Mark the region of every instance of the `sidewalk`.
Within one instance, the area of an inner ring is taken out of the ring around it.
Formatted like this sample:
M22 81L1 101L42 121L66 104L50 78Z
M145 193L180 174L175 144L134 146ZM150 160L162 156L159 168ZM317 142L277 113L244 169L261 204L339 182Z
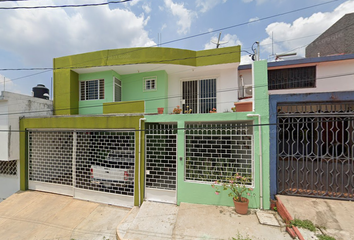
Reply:
M293 196L277 195L277 197L283 204L292 217L303 220L310 220L316 225L320 227L324 233L328 235L333 236L338 240L349 240L354 239L354 218L353 214L354 210L354 203L350 201L333 200L316 198Z
M13 240L30 240L34 240L47 239L45 240L72 239L78 240L85 239L98 239L96 240L108 239L112 240L116 238L116 228L119 223L128 213L130 209L73 199L72 197L36 191L25 191L16 193L0 203L0 239Z
M260 224L256 214L256 210L250 210L247 215L240 215L236 213L232 207L215 206L194 204L183 203L179 206L168 204L152 202L144 202L140 209L137 207L133 208L123 221L119 225L117 229L117 235L119 240L129 240L149 239L153 240L172 239L230 239L235 238L256 240L257 239L262 239L266 240L271 239L277 240L292 239L286 231L284 226L278 227ZM275 212L265 211L271 214L275 214Z

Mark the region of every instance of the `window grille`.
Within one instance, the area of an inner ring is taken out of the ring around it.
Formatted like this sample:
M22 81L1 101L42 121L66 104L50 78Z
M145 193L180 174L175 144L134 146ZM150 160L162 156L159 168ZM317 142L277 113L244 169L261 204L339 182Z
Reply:
M216 107L216 79L205 79L203 80L185 81L182 86L183 90L182 91L182 97L185 101L185 104L183 106L183 112L187 111L190 109L192 110L191 113L208 113Z
M97 80L92 80L84 81L80 81L80 100L93 100L104 99L104 79L101 79Z
M186 144L185 171L186 180L202 182L213 182L217 180L223 181L228 177L232 176L238 173L243 176L247 176L253 178L253 135L251 122L239 122L241 123L218 124L219 123L207 124L200 124L192 123L186 125L186 134L185 138Z
M314 88L316 85L316 66L309 67L289 68L284 69L268 70L268 89L271 90L289 89L300 88Z
M17 175L17 160L12 160L10 161L0 161L0 175Z
M122 87L121 80L120 80L116 78L114 78L114 97L115 102L120 102L121 100L121 89Z

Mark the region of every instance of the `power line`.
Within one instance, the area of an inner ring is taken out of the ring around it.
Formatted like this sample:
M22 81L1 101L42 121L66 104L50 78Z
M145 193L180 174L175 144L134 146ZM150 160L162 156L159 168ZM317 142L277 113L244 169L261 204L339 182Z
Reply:
M177 39L162 43L159 44L159 46L184 40L192 38L201 36L215 32L219 32L219 31L237 27L249 24L249 21L241 23L230 26L210 31L208 31L203 33L197 34L182 38ZM330 1L301 8L282 13L265 17L257 19L251 23L257 22L268 19L284 15L304 10L312 8L331 3L341 0L333 0L331 1ZM25 75L25 76L12 79L15 80L21 79L32 76L34 75ZM124 54L136 51L143 50L141 49L135 49L130 51L124 52ZM51 70L50 68L43 68L46 69L50 69L45 71L43 72L37 74L41 74L47 72ZM96 60L103 59L104 57L103 58L99 58L95 59ZM154 45L150 47L155 47L158 45L154 44L156 45ZM32 68L33 70L36 68ZM90 60L93 61L95 61L94 60Z
M5 115L7 116L12 115L17 115L31 113L50 112L53 110L37 110L39 111L20 112L4 113L0 113L0 116ZM91 105L82 107L64 108L58 109L52 109L56 111L75 110L89 108L97 107L101 107L103 105L99 104L100 105L96 104L95 105ZM154 98L146 99L142 100L146 102L152 101L165 100L176 98L180 98L181 97L180 93L179 95L170 96L166 97ZM316 81L331 78L347 76L351 76L354 75L354 73L351 73L347 74L342 74L338 75L326 76L320 78L316 78ZM241 90L238 88L227 88L229 89L224 89L220 91L215 92L220 93L234 91ZM262 85L256 85L252 88L258 88L271 86L271 84L266 84ZM129 104L129 102L123 102L115 102L118 104ZM301 80L297 82L305 81L309 81L307 80ZM138 99L136 100L131 100L134 101L138 101ZM44 116L37 116L40 117L46 117ZM260 100L262 99L258 99L258 101ZM229 102L233 102L235 101L231 101ZM278 82L277 85L279 85ZM270 97L266 98L269 99L269 98Z
M133 1L131 0L122 0L118 1L111 1L99 3L80 4L64 5L52 5L34 6L25 6L7 7L0 7L0 10L8 10L27 9L36 9L55 8L71 8L86 7L101 6L111 4L123 3Z

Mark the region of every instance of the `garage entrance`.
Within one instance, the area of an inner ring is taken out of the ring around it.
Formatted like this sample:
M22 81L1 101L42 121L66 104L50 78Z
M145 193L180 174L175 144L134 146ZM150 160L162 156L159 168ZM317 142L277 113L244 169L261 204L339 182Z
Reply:
M102 131L92 130L28 130L28 137L29 189L38 190L68 195L81 199L105 203L122 206L134 206L134 183L135 161L135 132L132 130L106 130Z
M330 103L317 103L316 102L303 104L279 104L277 108L278 115L277 116L278 129L277 136L278 141L277 152L277 190L279 194L307 196L325 198L353 200L354 196L354 117L354 102Z

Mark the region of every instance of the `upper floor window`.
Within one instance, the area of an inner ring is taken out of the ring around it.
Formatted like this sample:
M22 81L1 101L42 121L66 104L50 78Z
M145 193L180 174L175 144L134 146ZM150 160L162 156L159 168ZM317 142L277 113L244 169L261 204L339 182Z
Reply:
M80 100L93 100L104 99L104 79L100 79L98 80L94 80L80 81Z
M114 78L114 101L116 102L120 102L121 100L121 91L122 85L120 80L115 77Z
M309 67L305 67L291 68L271 70L268 71L268 89L271 90L287 89L304 88L312 88L316 86L316 66Z
M146 77L148 78L144 78L144 90L146 91L155 90L157 89L156 82L156 77Z
M204 80L184 81L182 87L182 97L184 101L183 112L187 111L192 110L191 113L208 113L216 107L216 79L202 79Z

